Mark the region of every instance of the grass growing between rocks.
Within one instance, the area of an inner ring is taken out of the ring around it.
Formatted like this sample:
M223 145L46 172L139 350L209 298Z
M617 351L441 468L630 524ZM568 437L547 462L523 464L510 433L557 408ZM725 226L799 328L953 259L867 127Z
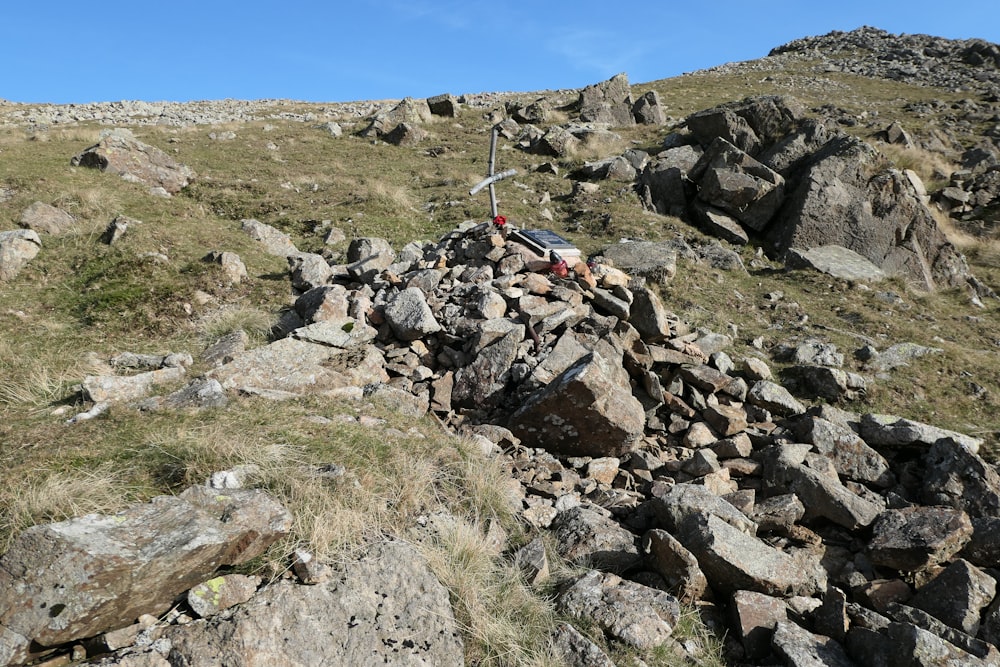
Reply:
M170 200L149 195L142 186L88 169L70 167L68 159L98 140L97 124L26 131L0 126L0 230L16 229L19 213L36 200L62 207L78 219L72 231L43 239L43 251L16 279L0 286L0 552L27 526L93 512L109 512L162 493L178 492L220 470L252 465L251 484L263 485L295 512L294 533L255 564L263 573L281 572L300 546L331 560L347 558L368 539L382 535L423 536L422 551L451 594L466 637L470 665L557 665L545 640L558 618L551 605L552 590L528 588L490 539L490 526L501 526L516 545L526 539L511 514L504 491L509 473L426 420L415 423L371 405L310 397L279 405L241 396L227 409L199 413L142 414L117 406L95 420L69 426L64 419L84 408L76 385L100 363L121 352L188 352L194 357L222 335L241 329L259 346L291 300L285 259L267 255L239 230L241 218L254 217L289 234L300 249L344 254L347 243L323 246L324 220L353 236L386 236L397 249L413 239L435 239L462 221L488 219L489 197L467 193L484 175L490 137L484 108L429 124L430 138L407 149L349 134L337 138L309 123L278 119L186 128L136 127L135 136L166 151L199 173L193 184ZM784 366L767 355L782 343L814 338L837 344L850 371L866 372L854 349L908 341L943 350L875 378L865 398L841 406L857 412L887 412L984 437L994 447L1000 430L1000 375L997 301L975 309L962 291L922 294L895 280L863 287L807 272L788 272L745 247L738 250L749 272L723 271L681 259L675 279L659 286L665 305L694 326L734 335L731 357L763 356L779 374ZM496 185L500 211L520 226L553 228L589 254L623 238L662 240L681 234L691 243L709 241L681 220L645 212L630 185L601 182L596 193L574 195L566 172L632 146L655 151L671 128L632 128L621 131L622 140L561 159L527 154L499 140L496 169L517 168L517 175ZM657 90L673 121L716 104L754 94L793 94L811 109L829 103L887 124L898 119L910 133L932 132L933 126L905 108L910 101L958 101L954 93L834 73L817 76L809 62L770 59L761 66L688 75L636 86L634 91ZM980 280L1000 288L1000 252L996 243L965 239L961 245ZM674 637L705 647L700 665L722 664L718 642L688 609ZM239 286L225 286L216 268L200 261L211 250L236 251L246 264L251 278ZM119 213L137 220L120 243L110 248L97 241L109 221ZM641 657L649 666L683 665L668 647ZM434 534L419 522L443 511L456 520ZM923 154L890 154L899 167L927 167ZM543 162L554 162L560 176L536 170ZM311 113L317 105L293 104L288 111ZM920 172L929 188L936 187L933 170ZM226 130L235 132L233 140L208 137ZM208 370L196 361L188 378ZM871 127L844 128L867 137ZM554 559L553 566L565 574L573 570ZM366 427L357 418L386 420Z

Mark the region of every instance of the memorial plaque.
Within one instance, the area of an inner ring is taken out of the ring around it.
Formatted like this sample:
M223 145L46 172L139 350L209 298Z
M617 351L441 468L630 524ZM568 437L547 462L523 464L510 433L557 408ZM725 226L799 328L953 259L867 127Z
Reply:
M518 230L511 235L513 239L525 245L538 254L546 257L552 249L562 257L580 256L581 252L572 243L550 230L541 230Z

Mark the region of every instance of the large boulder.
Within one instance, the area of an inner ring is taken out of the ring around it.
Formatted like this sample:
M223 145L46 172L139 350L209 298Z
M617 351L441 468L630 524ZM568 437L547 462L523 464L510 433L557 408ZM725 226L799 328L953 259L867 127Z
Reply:
M606 81L586 87L581 91L579 101L580 119L585 122L604 123L613 126L626 126L636 124L631 110L634 104L627 74L620 73Z
M86 149L71 159L71 165L96 168L102 171L117 174L127 180L141 183L151 188L160 188L168 194L175 194L185 187L196 177L196 173L188 167L177 162L162 150L139 141L127 131L113 130L104 133L99 143Z
M965 285L970 274L965 260L946 239L909 179L900 171L885 168L885 161L875 149L859 139L844 136L833 139L809 159L796 179L798 184L788 195L786 202L766 233L777 252L782 253L794 247L806 250L821 246L838 245L858 253L882 269L887 275L903 277L923 289Z
M599 354L592 352L562 373L549 384L528 397L524 404L511 416L509 428L523 441L552 452L570 455L615 456L632 450L643 433L645 422L645 413L642 405L632 394L630 388L614 381L615 373L609 361Z
M411 547L401 542L388 542L371 548L364 556L339 568L328 581L308 587L285 579L267 587L231 614L221 614L185 625L171 627L168 632L171 664L199 667L222 664L243 665L389 665L460 666L464 664L464 647L446 589L431 572L423 558Z
M178 595L209 578L221 566L239 565L262 554L268 546L288 532L292 519L288 511L262 491L249 490L218 491L204 487L191 487L176 497L163 496L111 516L91 515L52 524L33 526L20 535L0 561L0 662L7 664L23 662L36 651L129 625L142 614L159 615L170 608Z
M713 141L690 172L690 178L698 184L698 199L728 213L753 230L762 231L783 201L785 185L782 176L721 137Z

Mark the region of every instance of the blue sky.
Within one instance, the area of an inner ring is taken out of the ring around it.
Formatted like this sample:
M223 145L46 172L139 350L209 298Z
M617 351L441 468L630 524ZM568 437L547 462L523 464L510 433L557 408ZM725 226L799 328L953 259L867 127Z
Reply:
M625 71L632 83L646 82L724 63L764 57L771 48L798 38L869 25L895 33L921 33L957 39L978 38L1000 43L1000 3L996 0L941 0L811 2L807 0L732 0L639 2L538 0L395 0L346 2L227 0L175 0L167 2L52 0L48 2L9 0L0 12L0 98L20 102L78 103L125 100L169 101L280 98L317 102L399 98L492 91L525 91L581 87Z

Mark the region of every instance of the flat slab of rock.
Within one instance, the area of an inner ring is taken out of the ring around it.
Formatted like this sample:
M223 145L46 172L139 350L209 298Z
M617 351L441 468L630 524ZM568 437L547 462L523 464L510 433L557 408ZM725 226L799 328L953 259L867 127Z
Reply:
M886 274L875 264L863 256L842 246L836 245L826 245L807 249L797 248L790 248L785 255L785 264L791 268L809 268L843 280L865 282L878 282L886 279Z
M678 600L667 593L626 580L612 574L591 570L571 585L558 599L558 607L572 616L595 623L611 636L639 649L651 649L666 643L681 615Z
M668 243L637 241L612 245L604 249L602 254L614 267L634 276L643 276L655 282L663 282L672 279L676 272L677 254L675 247Z
M112 516L90 515L62 522L35 526L21 534L0 561L0 663L19 663L30 656L32 643L45 648L130 625L142 614L157 615L169 609L178 595L206 579L221 565L238 565L258 556L290 529L292 518L288 511L262 491L237 490L224 492L193 486L178 496L161 496Z
M76 221L74 217L64 210L37 200L23 211L20 217L20 226L26 229L30 229L36 232L53 235L57 235L73 226Z
M343 566L326 583L303 585L284 580L272 584L232 612L168 629L167 636L173 644L171 654L190 667L205 667L222 664L243 665L380 665L461 667L464 663L464 647L446 589L429 570L428 566L412 547L400 542L388 542L369 550L364 557Z
M947 560L960 551L972 535L972 524L964 511L943 507L917 507L889 510L881 514L873 526L873 535L869 546L870 556L873 563L903 571L915 571Z

